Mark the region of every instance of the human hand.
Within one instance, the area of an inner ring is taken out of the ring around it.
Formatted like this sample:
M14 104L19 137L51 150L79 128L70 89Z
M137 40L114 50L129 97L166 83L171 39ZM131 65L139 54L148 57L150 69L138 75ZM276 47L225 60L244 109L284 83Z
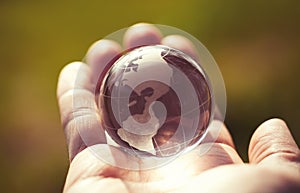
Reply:
M88 150L86 146L95 146L105 154L113 158L117 156L125 163L130 158L119 150L106 144L106 140L103 130L99 135L99 115L93 92L93 88L98 78L99 73L105 64L121 51L120 45L109 40L100 40L91 47L87 59L89 66L81 62L75 62L68 65L61 72L58 83L57 93L63 127L65 131L71 162L64 190L69 193L76 192L300 192L300 152L286 124L278 119L272 119L260 125L253 135L249 145L249 163L244 163L236 151L231 137L225 125L216 120L212 122L212 126L221 127L221 131L215 142L207 140L191 151L179 157L170 163L159 168L139 171L133 171L119 168L106 164L94 156L93 152ZM128 48L142 45L163 44L183 51L197 59L192 43L180 36L172 36L162 37L159 31L151 25L143 24L138 24L131 27L124 36L124 46ZM91 144L85 144L77 131L84 130ZM206 146L212 146L203 156L199 152ZM74 107L73 101L74 97L78 101Z

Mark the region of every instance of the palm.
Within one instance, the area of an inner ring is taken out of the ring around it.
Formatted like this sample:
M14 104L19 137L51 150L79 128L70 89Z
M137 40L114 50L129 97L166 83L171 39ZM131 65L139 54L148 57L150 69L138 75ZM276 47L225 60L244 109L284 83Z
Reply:
M287 177L292 185L287 188L283 186L281 191L297 192L297 174L294 176L288 173L294 168L282 166L282 170L278 168L274 169L265 165L260 166L256 165L242 164L235 151L229 146L223 144L219 144L213 146L207 154L200 156L198 148L187 154L162 167L156 169L143 171L133 171L121 169L105 164L95 157L92 152L86 149L79 153L72 163L70 169L65 189L71 192L75 190L80 192L92 188L90 192L100 192L104 190L108 192L181 192L218 192L222 191L233 192L241 192L247 186L255 192L258 190L252 188L264 186L268 191L268 184L273 192L272 184L276 183L276 188L280 187L280 183L285 183ZM267 164L273 163L275 164L281 159L276 159ZM105 152L107 147L102 147L99 145ZM117 154L121 152L113 152Z
M66 185L66 189L70 186L76 186L76 182L80 186L81 181L90 179L90 182L94 184L100 190L107 188L109 183L112 182L119 184L119 186L113 186L114 190L119 189L125 190L129 188L131 192L132 190L140 191L144 188L149 192L159 192L163 190L164 192L179 188L186 186L190 183L194 183L194 180L201 178L203 171L222 165L236 163L242 163L236 152L230 146L222 144L216 144L204 155L200 156L200 146L192 151L178 158L170 163L156 169L140 171L134 171L117 168L113 166L104 163L95 157L91 151L87 149L78 154L72 163L68 180ZM111 147L110 150L112 156L123 154L119 150ZM107 151L107 145L98 145L103 151ZM72 168L78 168L74 172ZM129 155L124 155L125 159Z
M183 155L166 165L153 169L136 171L117 168L107 164L96 158L90 148L95 148L99 152L122 164L129 164L128 155L123 153L118 149L106 144L104 132L95 137L94 133L99 126L98 116L92 88L98 77L98 72L104 67L100 64L105 64L120 51L121 47L114 42L106 40L101 40L92 46L87 57L90 66L78 62L70 64L62 71L58 85L58 95L63 125L66 133L71 163L65 187L65 192L100 192L104 190L108 192L222 192L241 192L245 187L248 191L257 192L259 186L263 185L266 191L274 190L286 182L290 183L289 190L299 190L300 182L299 150L285 124L278 120L273 120L261 125L252 138L249 148L249 154L250 164L244 164L235 149L230 135L225 126L216 120L212 123L221 132L215 142L208 139L192 151ZM169 36L162 39L158 30L149 25L138 25L128 30L124 40L125 46L130 47L153 44L164 44L181 50L197 58L196 54L191 43L180 36ZM89 143L83 142L78 132L83 132ZM79 102L74 106L74 98ZM274 132L277 134L274 141ZM272 178L268 178L271 174Z

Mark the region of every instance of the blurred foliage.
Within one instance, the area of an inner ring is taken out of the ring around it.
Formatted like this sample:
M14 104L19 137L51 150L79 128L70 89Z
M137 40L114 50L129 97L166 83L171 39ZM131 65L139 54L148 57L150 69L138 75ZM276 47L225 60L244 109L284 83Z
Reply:
M63 132L61 128L56 100L56 85L59 72L64 65L74 60L81 60L89 46L95 41L114 31L141 21L175 26L192 34L205 44L215 58L223 74L227 89L228 103L226 122L230 129L242 158L247 159L247 145L254 129L263 121L272 117L280 117L285 119L290 127L299 145L300 139L300 123L299 119L300 111L300 93L298 75L300 68L300 1L292 0L271 0L263 1L259 0L245 1L233 0L223 1L213 0L161 1L155 0L144 2L136 0L128 1L36 1L32 0L22 1L8 1L2 0L0 4L0 55L1 59L0 86L1 91L0 100L1 109L0 114L1 129L0 134L0 163L1 173L0 180L1 192L61 192L67 171L68 161Z

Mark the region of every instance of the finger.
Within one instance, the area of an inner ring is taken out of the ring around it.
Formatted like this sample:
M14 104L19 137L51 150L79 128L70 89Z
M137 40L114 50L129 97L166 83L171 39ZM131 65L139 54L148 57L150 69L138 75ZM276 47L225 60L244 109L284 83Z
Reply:
M218 120L213 120L210 124L208 128L208 132L207 134L201 143L218 143L227 145L233 148L235 148L235 146L233 140L229 131L223 122Z
M190 56L197 61L199 59L197 51L195 47L192 42L188 39L180 35L171 35L164 37L161 42L162 44L170 47L173 48L177 49L185 53Z
M243 162L235 149L234 143L230 134L228 130L223 122L217 120L213 120L211 124L209 125L208 132L203 140L197 148L196 150L201 159L207 161L201 161L201 163L206 163L201 165L207 169L215 167L219 165L237 163L243 163Z
M87 53L86 60L89 65L91 69L91 75L93 84L97 84L97 82L101 76L102 75L110 68L112 60L121 53L122 50L120 45L112 40L107 40L103 39L94 43L89 49Z
M93 92L91 90L91 74L90 70L88 66L80 62L75 62L68 65L61 71L58 82L57 91L58 102L60 110L62 124L64 129L67 141L69 151L70 161L75 157L75 155L86 147L94 144L101 143L105 142L105 137L103 132L99 124L98 116Z
M191 168L194 173L194 174L198 174L209 169L223 165L232 164L242 164L243 162L242 160L234 148L225 144L219 143L203 143L205 144L201 144L196 148L181 158L178 159L183 159L183 161L179 161L180 165L179 168L180 166L183 171L186 169ZM202 150L206 150L205 154Z
M160 32L157 28L152 25L144 23L140 23L132 26L127 30L124 36L124 45L127 49L136 47L140 46L151 45L160 44L161 38L162 36Z
M267 121L260 125L254 133L251 139L248 152L249 156L250 163L270 165L274 164L283 165L278 163L296 163L299 171L300 165L300 154L299 149L290 132L285 122L279 119L272 119Z

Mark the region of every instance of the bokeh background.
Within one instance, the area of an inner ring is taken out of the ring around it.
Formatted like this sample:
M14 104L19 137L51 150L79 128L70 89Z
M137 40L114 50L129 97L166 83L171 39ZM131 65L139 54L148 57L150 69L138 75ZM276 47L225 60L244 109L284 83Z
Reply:
M228 102L226 122L233 136L241 156L247 162L247 145L254 130L261 122L272 117L280 117L286 120L298 144L300 140L300 91L299 87L300 53L300 1L294 0L256 0L248 1L230 0L226 1L218 0L206 1L202 0L186 1L173 0L131 1L82 1L36 1L32 0L16 1L1 0L0 5L0 92L0 124L0 192L42 192L46 193L61 192L67 171L68 163L67 153L56 101L56 85L59 72L65 64L75 60L81 60L89 46L95 41L117 30L141 21L170 25L186 31L198 38L210 51L215 58L223 74L227 90Z

